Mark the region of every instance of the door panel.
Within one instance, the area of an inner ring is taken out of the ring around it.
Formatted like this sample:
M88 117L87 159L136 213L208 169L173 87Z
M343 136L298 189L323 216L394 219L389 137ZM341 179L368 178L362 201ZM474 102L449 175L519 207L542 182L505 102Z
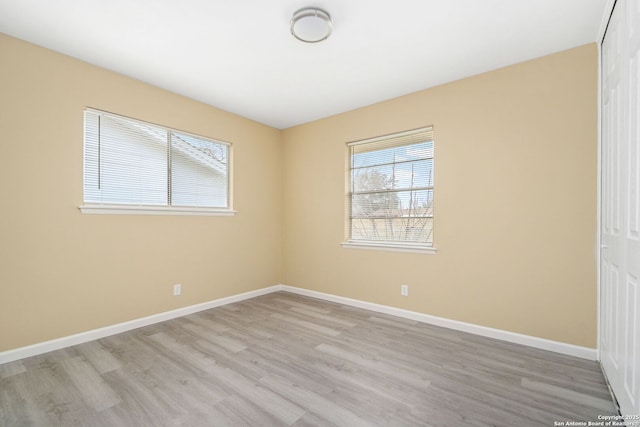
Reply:
M600 330L601 363L624 415L640 415L640 211L640 155L639 151L640 121L640 0L617 0L602 47L602 149L601 153L602 203L601 231Z

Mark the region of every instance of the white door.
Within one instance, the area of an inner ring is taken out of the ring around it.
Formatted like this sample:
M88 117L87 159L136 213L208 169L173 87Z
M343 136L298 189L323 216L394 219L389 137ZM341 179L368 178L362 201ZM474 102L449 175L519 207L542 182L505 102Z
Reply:
M640 415L640 149L640 0L618 0L602 44L602 150L601 157L602 189L600 319L600 354L602 366L620 406L622 415Z

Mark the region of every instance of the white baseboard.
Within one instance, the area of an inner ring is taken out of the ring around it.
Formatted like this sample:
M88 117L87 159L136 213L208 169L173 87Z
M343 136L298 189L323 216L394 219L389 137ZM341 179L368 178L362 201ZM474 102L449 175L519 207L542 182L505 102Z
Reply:
M102 338L138 328L161 322L232 303L252 298L281 290L281 285L275 285L275 286L264 288L214 300L153 315L125 322L64 337L11 350L0 352L0 364L6 363L56 350Z
M597 360L597 350L593 349L530 336L448 319L402 309L285 285L273 286L218 299L149 316L40 343L6 351L0 353L0 364L6 363L98 339L205 310L236 302L279 291L284 291L374 311L447 328L541 349L590 360Z
M458 321L397 308L333 295L285 285L281 285L281 290L315 298L374 311L451 329L465 332L540 349L546 350L590 360L597 360L597 350L589 348L535 337Z

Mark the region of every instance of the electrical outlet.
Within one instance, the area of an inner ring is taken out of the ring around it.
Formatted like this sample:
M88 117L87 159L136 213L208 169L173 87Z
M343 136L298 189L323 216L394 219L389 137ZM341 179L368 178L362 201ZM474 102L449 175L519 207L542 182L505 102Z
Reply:
M178 296L181 295L181 284L174 284L173 289L173 294L174 296Z
M408 296L408 285L401 285L401 296Z

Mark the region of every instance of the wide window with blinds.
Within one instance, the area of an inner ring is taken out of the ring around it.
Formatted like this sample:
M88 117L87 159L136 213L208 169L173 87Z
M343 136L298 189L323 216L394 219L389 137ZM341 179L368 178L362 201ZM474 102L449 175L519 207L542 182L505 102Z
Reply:
M153 212L220 213L230 212L230 144L95 110L86 110L84 114L84 207L92 213L91 208L123 210L127 211L138 210Z
M348 238L344 245L403 249L433 252L433 225L434 211L433 207L434 185L434 139L432 126L395 134L356 142L348 143L348 181L346 234Z

